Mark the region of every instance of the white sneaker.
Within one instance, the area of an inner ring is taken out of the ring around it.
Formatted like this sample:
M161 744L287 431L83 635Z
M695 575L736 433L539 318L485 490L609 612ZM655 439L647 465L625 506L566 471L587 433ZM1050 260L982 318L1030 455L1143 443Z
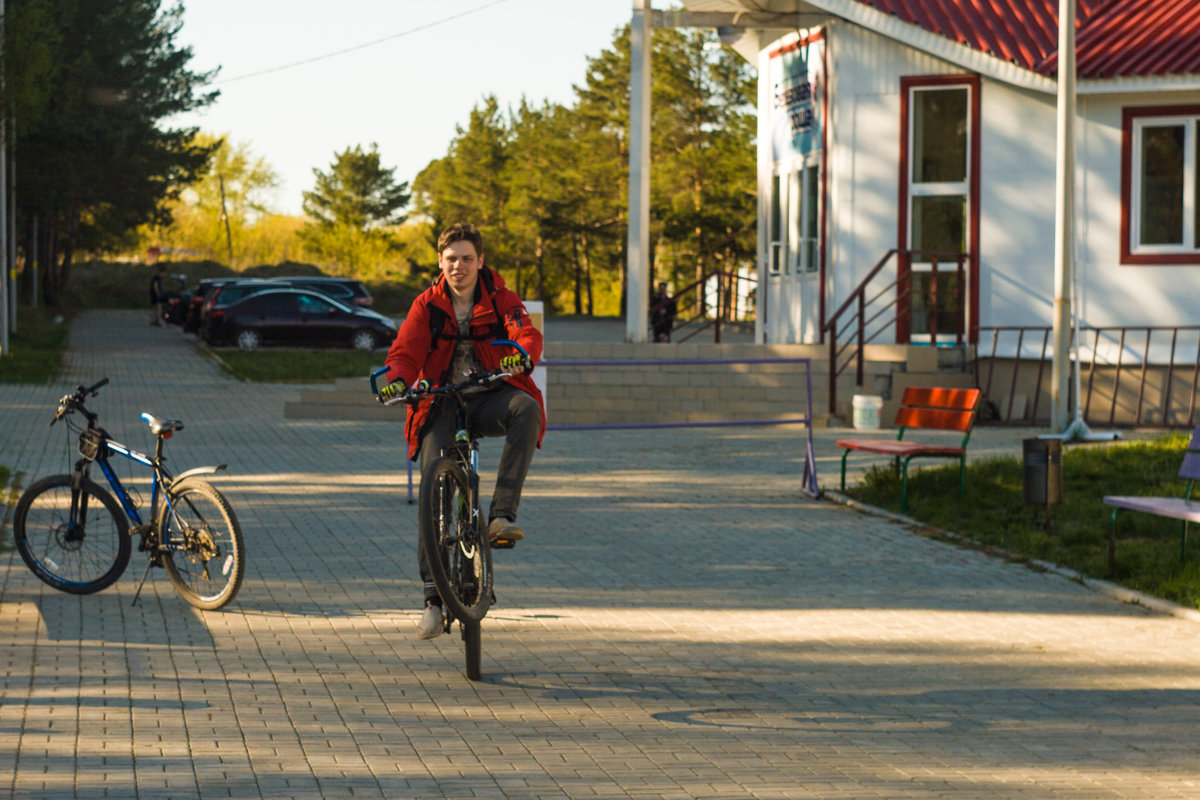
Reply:
M423 639L430 639L438 637L445 632L445 621L442 606L432 603L427 603L418 625L418 636Z
M504 540L512 542L523 540L524 536L523 530L513 522L503 517L497 517L490 522L489 527L489 539L492 543L498 540Z

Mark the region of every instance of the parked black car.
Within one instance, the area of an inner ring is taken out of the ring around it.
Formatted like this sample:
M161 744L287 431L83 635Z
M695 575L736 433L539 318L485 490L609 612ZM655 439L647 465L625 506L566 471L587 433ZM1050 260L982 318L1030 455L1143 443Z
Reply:
M264 344L272 344L308 347L341 346L365 351L390 344L399 326L391 319L368 309L355 308L311 290L290 289L267 289L251 295L213 313L210 328L212 343L232 343L244 350L253 350Z
M313 290L329 296L347 305L367 307L373 305L373 298L363 282L356 279L321 276L288 276L270 279L286 283L297 288Z
M183 317L183 328L185 332L195 333L199 330L202 317L201 312L204 301L221 285L238 280L235 278L206 278L199 281L196 288L191 291L187 299L187 305Z
M246 297L264 290L274 288L289 288L288 284L278 281L255 278L240 278L220 284L207 294L201 307L199 333L202 339L211 344L217 343L213 337L213 323L226 308Z

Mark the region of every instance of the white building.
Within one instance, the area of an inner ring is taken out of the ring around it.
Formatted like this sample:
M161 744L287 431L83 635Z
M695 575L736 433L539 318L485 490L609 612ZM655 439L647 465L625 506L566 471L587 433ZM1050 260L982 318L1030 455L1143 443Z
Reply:
M997 0L986 4L947 0L686 0L686 11L742 13L721 35L759 68L759 342L815 343L824 339L822 329L882 259L884 264L866 292L901 303L883 318L880 343L917 343L961 328L968 343L995 327L1050 325L1054 301L1057 0ZM1193 0L1078 0L1075 228L1079 321L1084 326L1200 325L1200 4ZM929 291L934 285L929 251L939 251L937 288L941 313L931 321ZM963 282L958 284L954 254L962 253Z

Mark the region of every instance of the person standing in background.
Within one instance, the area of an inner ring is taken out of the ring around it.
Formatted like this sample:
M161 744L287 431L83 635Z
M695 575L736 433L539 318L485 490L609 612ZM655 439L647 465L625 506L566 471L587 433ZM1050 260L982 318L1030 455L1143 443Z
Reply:
M677 313L676 303L667 293L667 282L660 282L656 293L652 295L650 303L651 313L651 324L655 342L670 342L671 333Z
M162 310L164 289L163 291L163 279L167 272L165 264L159 265L151 280L149 290L151 309L152 314L151 321L151 326L161 326L163 315Z

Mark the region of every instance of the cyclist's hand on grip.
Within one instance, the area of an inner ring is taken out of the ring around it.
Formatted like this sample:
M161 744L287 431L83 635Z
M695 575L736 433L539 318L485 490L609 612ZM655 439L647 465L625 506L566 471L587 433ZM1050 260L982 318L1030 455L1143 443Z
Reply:
M528 357L520 354L513 354L502 358L500 364L502 369L513 374L521 374L530 369L532 366Z
M379 399L383 402L391 401L399 397L405 393L407 389L407 385L401 378L382 387L379 392Z

